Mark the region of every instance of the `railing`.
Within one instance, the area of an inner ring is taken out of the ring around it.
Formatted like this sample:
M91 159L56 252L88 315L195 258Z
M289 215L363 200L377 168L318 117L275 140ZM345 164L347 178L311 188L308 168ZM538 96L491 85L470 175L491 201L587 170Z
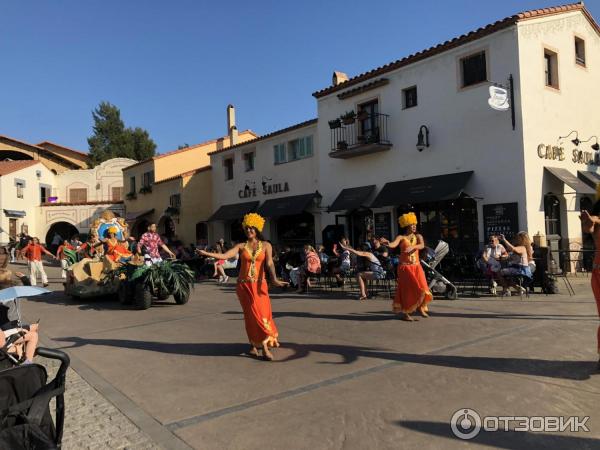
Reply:
M388 114L367 114L345 119L336 119L329 122L331 133L331 157L346 157L342 155L357 156L361 154L370 153L387 149L391 147L391 143L388 137Z

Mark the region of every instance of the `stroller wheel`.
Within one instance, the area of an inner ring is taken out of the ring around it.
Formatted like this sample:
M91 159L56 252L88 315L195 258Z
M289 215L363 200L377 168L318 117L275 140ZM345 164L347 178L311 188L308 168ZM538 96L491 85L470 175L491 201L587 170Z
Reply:
M448 286L447 291L446 289L445 297L450 300L454 300L458 299L458 293L456 288Z

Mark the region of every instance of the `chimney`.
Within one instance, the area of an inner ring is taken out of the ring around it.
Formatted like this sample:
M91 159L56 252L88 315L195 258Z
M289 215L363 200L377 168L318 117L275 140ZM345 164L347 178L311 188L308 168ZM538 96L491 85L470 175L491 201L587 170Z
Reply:
M238 142L238 131L235 122L235 107L230 103L227 107L227 130L230 141L230 146L236 145Z
M333 72L332 81L332 86L336 86L346 81L348 81L349 78L347 74L339 71L335 71Z

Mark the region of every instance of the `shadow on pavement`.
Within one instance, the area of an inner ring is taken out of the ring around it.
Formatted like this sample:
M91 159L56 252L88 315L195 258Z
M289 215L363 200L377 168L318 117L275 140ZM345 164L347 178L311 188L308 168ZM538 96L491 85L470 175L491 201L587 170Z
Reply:
M454 436L449 423L422 421L397 421L393 424L407 429L440 437L445 437L455 440L458 445L460 443L465 444L470 443L505 449L525 450L546 448L561 449L595 449L600 448L600 440L591 438L568 435L536 433L532 432L505 431L491 432L482 431L474 438L467 441L463 441Z
M595 371L597 363L592 361L561 361L519 358L441 355L424 355L392 352L374 348L342 345L282 343L283 348L291 350L293 354L277 361L282 362L297 360L306 357L314 353L331 354L343 357L343 362L329 364L352 364L362 357L371 358L395 362L464 369L480 370L494 372L547 377L571 380L587 380ZM121 339L101 339L72 337L54 338L53 340L72 344L60 348L74 348L89 345L108 346L158 352L172 354L203 356L230 356L239 355L248 349L248 344L214 343L183 343L140 341Z

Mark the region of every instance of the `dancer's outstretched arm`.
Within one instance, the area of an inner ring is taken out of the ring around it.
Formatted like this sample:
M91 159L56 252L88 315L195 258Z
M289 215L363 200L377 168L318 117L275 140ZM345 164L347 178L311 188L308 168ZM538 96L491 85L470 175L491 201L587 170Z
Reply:
M200 255L216 259L222 260L226 260L234 258L241 250L245 244L241 243L236 245L224 253L216 253L208 252L204 250L195 250Z
M282 281L277 278L272 256L272 247L270 243L266 242L263 244L265 248L265 252L266 258L265 263L270 275L270 280L271 278L273 286L281 287L288 286L289 283Z
M587 210L583 210L580 216L580 219L582 223L582 231L586 233L593 233L595 224L600 223L600 218L597 216L592 216Z

